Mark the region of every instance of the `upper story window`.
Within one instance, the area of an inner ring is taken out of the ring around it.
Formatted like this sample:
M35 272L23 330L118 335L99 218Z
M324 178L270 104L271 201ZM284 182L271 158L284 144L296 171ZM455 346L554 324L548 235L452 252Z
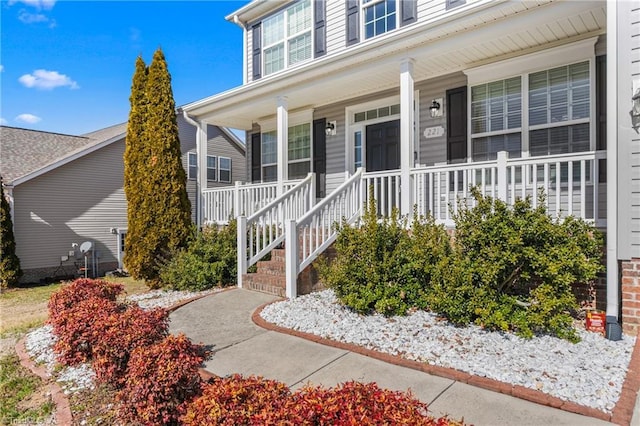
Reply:
M262 24L263 30L262 39L263 37L264 75L268 75L279 71L287 67L312 58L312 9L310 0L300 0L291 6L276 14L264 20Z
M363 7L364 25L364 35L366 39L382 34L395 29L397 25L396 0L363 0L362 9Z

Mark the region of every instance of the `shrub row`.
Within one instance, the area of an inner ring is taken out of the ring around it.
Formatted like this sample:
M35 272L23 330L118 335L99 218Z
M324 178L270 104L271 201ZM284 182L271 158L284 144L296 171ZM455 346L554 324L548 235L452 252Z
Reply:
M378 312L387 315L405 315L413 309L429 309L446 317L453 323L460 325L475 323L491 330L511 330L524 337L531 337L536 334L550 334L573 341L579 340L571 317L579 308L571 285L587 286L602 268L602 236L593 226L572 217L554 221L547 213L544 195L540 194L537 206L533 207L530 198L517 200L512 207L500 200L481 195L478 188L472 188L474 208L459 202L457 212L451 214L455 223L455 237L451 238L443 226L436 225L433 219L414 216L411 231L407 230L407 222L395 212L388 218L378 218L375 200L367 205L362 227L351 227L343 222L336 243L337 259L330 264L321 264L319 269L324 283L334 289L342 303L360 313Z
M79 279L63 287L50 298L49 305L49 320L58 339L54 349L63 364L69 365L90 361L96 374L96 380L106 384L116 391L119 404L119 417L127 423L151 425L162 424L177 424L184 403L200 393L201 383L198 367L208 354L201 346L192 344L184 335L174 336L168 334L168 312L163 309L144 310L134 304L129 305L118 301L116 297L124 291L121 285L99 280Z
M306 387L292 393L286 385L280 382L252 376L246 378L238 375L216 379L211 383L205 385L202 394L186 407L186 412L180 420L187 425L316 425L379 425L383 424L402 425L454 426L463 424L445 417L435 418L427 415L427 406L413 397L409 392L401 392L381 389L374 383L347 382L334 388Z

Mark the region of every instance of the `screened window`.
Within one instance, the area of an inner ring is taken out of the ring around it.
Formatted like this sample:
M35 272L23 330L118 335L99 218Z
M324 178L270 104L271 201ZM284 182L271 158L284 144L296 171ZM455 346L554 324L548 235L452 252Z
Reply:
M189 180L193 180L197 179L197 155L194 153L188 153L188 168L187 172Z
M312 55L312 37L311 33L312 25L312 9L310 0L300 0L281 12L268 18L263 21L263 30L264 74L268 75L300 62L310 59Z
M519 157L521 153L522 100L521 76L493 82L472 87L471 92L472 155L474 160L479 161L494 159L497 157L497 152L505 150L509 152L510 157Z
M311 126L308 122L300 125L289 127L288 132L288 158L289 162L288 169L288 175L289 179L296 179L305 177L309 173L310 169L311 143Z
M219 157L219 178L220 182L229 183L231 182L231 159L226 157Z
M363 0L364 31L365 39L368 39L395 29L397 25L396 0Z
M218 180L217 173L217 158L214 156L207 156L207 179L210 181L216 181Z
M262 171L262 180L266 182L269 181L273 181L277 180L277 135L276 131L262 133L261 157Z

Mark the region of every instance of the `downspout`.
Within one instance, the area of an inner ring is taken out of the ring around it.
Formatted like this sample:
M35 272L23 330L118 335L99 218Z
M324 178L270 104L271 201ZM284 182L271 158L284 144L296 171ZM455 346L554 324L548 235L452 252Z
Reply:
M247 64L248 61L247 56L247 28L245 24L239 19L238 15L233 15L233 21L236 25L240 26L243 30L243 74L242 72L243 78L243 84L247 84L248 78L247 73L248 75Z
M619 322L620 302L620 287L618 265L617 238L618 233L617 212L618 201L617 186L618 103L617 46L617 2L607 2L607 120L608 124L607 129L607 216L606 255L607 302L606 315L606 337L611 340L621 340L621 327Z
M203 225L203 212L202 187L203 189L202 180L202 174L201 172L203 160L201 157L202 139L201 135L204 131L200 123L191 118L181 107L177 110L181 112L186 122L196 127L196 142L197 164L198 164L196 180L196 221L200 229ZM206 136L204 143L206 147ZM205 156L205 162L206 160L206 154Z

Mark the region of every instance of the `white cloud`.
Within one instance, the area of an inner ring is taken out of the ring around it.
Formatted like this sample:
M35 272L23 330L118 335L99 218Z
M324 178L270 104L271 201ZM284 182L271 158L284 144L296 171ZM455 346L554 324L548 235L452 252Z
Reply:
M18 18L22 23L28 24L44 22L49 22L49 18L43 14L39 13L30 13L22 9L19 13Z
M59 87L69 86L70 89L78 89L79 85L69 77L56 71L50 71L42 69L38 69L33 72L33 74L27 74L23 75L18 79L25 87L46 90L50 90Z
M3 72L4 71L4 67L1 63L0 65L0 72Z
M7 120L2 117L0 117L0 125L7 125L9 124Z
M37 116L31 114L25 113L26 114L21 114L16 117L15 119L16 121L30 124L34 124L40 122L41 118Z
M28 6L34 7L39 10L51 10L54 6L57 0L11 0L8 2L10 6L17 3L22 3Z

